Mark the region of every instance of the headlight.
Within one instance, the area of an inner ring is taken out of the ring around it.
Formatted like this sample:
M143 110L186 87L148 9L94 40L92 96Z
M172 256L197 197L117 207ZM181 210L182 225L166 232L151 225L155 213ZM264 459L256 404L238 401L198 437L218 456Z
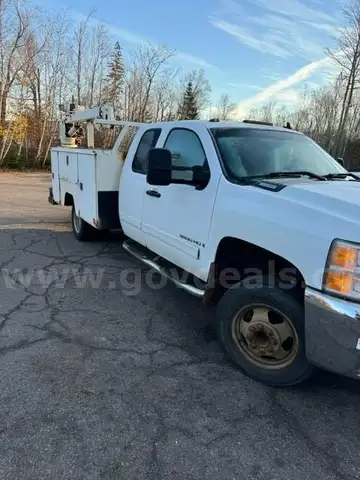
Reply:
M339 240L335 240L330 249L325 270L323 281L323 289L330 293L334 293L360 300L360 245L349 242Z

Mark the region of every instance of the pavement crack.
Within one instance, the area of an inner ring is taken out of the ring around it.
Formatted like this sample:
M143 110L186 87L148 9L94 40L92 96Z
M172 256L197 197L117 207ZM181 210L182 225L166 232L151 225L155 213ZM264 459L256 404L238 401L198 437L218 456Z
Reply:
M84 340L80 337L76 335L71 335L70 330L64 325L57 320L52 320L42 326L33 326L31 327L37 330L46 331L48 335L61 341L64 343L74 344L80 347L95 351L102 351L115 353L120 354L132 354L137 355L141 357L148 357L150 352L142 352L136 349L128 348L119 348L107 346L96 345L91 343ZM50 326L53 324L59 324L63 329L67 329L65 333L55 329Z
M9 265L13 260L14 262L15 256L12 256L11 258L1 263L0 264L0 268L3 269Z
M58 249L59 249L60 253L61 253L62 257L65 257L64 251L63 251L61 246L60 243L58 236L59 235L53 235L52 238L54 239Z
M150 463L150 470L153 480L158 480L163 478L163 474L158 451L158 445L161 443L166 443L168 432L163 414L158 407L154 404L154 410L156 414L157 418L157 426L156 435L153 441L152 445Z
M302 437L308 447L310 453L317 461L319 457L324 467L339 480L349 480L348 476L342 473L339 469L339 460L334 456L329 453L326 449L322 447L311 437L311 433L306 431L299 421L294 412L288 410L281 402L275 390L270 393L270 400L273 406L273 410L278 416L280 418L286 419L288 425L291 430L295 431L298 436Z
M22 350L39 343L46 341L50 339L50 337L43 337L43 338L32 340L28 340L20 342L14 345L4 347L0 348L0 355L4 355L10 352L12 352Z
M162 478L161 473L161 469L158 456L158 452L156 438L153 442L151 453L152 469L153 470L152 475L152 479L155 480L159 480Z
M0 332L4 327L12 314L20 310L24 304L32 295L30 294L28 294L25 298L20 301L15 307L10 310L5 314L2 315L4 320L2 322L0 325Z

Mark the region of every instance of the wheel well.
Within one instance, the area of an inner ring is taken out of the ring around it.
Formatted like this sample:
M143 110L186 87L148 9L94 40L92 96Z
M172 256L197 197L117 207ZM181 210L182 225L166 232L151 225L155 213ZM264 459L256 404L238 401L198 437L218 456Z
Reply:
M304 298L305 281L300 271L296 266L286 259L270 251L258 246L236 238L230 237L226 237L221 240L216 253L214 272L216 284L214 291L218 292L215 297L221 296L231 284L237 283L247 277L258 275L263 276L273 276L280 279L281 284L286 284L286 288L300 299ZM224 287L224 278L226 284Z
M64 205L67 206L73 206L74 204L74 200L72 195L68 193L66 193L65 196L64 201Z

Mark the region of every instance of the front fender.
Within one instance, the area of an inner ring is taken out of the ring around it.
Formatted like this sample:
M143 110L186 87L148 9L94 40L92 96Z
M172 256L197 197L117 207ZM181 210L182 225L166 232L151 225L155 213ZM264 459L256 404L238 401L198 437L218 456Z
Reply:
M251 186L234 185L223 179L220 184L217 199L215 205L209 241L209 261L213 261L219 244L224 237L234 237L265 249L278 255L297 267L308 286L319 289L321 288L326 261L331 242L345 231L347 226L345 220L343 226L338 218L335 226L333 217L323 212L319 213L312 206L291 201L279 192L268 191Z

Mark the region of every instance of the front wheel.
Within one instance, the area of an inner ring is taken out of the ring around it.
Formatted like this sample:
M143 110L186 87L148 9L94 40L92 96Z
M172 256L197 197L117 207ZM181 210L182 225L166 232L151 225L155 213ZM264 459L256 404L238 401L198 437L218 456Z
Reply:
M94 235L95 229L81 218L77 215L75 205L72 205L72 230L74 235L77 240L82 241L87 241L92 239Z
M304 330L304 311L303 307L290 292L281 290L274 281L271 286L268 278L258 284L239 284L235 286L224 295L218 303L216 315L217 334L222 347L233 362L248 376L268 385L275 386L289 386L301 383L310 377L315 370L307 361L305 353Z

